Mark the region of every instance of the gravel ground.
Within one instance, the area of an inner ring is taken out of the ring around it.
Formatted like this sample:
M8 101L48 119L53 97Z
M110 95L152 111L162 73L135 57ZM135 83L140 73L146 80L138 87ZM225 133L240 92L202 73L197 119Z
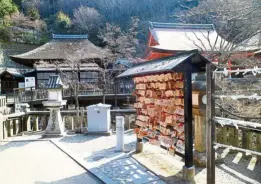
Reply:
M95 177L88 173L71 159L56 147L52 143L48 141L24 141L20 142L11 142L0 145L0 184L45 184L49 183L56 184L100 184L101 182L95 178Z
M167 151L155 146L148 144L144 144L144 152L139 154L134 154L133 157L141 163L152 170L154 172L158 174L160 178L168 184L186 184L189 182L182 180L182 168L184 163L181 157L177 156L174 157L167 152ZM237 152L232 154L227 154L224 160L224 163L216 166L216 184L261 184L261 165L260 161L256 164L252 171L248 169L250 161L253 157L242 157L237 164L232 162L236 156ZM202 169L196 167L196 171L195 182L199 184L206 184L206 168ZM220 153L224 150L219 150Z

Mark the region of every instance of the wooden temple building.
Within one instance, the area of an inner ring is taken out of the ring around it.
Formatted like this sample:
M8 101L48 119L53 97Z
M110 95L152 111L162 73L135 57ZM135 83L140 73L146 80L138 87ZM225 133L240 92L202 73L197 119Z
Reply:
M45 44L35 49L25 53L17 55L10 55L11 60L17 63L33 69L33 72L27 73L26 77L35 77L35 90L29 95L28 90L19 89L15 89L14 94L16 96L15 101L22 102L35 101L35 104L41 104L41 100L46 98L45 86L48 81L50 75L59 74L66 85L75 81L76 75L82 85L80 87L80 104L84 106L89 104L102 102L101 72L104 68L103 62L112 55L108 50L99 47L95 45L88 40L88 35L63 35L53 34L52 40ZM133 87L131 80L126 81L117 81L117 84L112 81L107 81L106 94L107 103L114 104L115 99L125 101L127 97L131 95ZM69 98L72 94L71 89L64 90L64 97Z

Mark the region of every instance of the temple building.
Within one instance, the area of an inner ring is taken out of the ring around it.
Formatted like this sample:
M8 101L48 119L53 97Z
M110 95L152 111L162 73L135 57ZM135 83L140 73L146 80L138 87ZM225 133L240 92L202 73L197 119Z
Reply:
M37 95L41 90L44 91L50 75L59 74L63 82L68 85L73 83L79 79L80 85L80 100L83 106L87 104L84 102L93 103L102 102L102 84L101 73L104 69L104 62L111 57L111 53L106 49L98 47L88 40L88 35L65 35L53 34L52 39L47 43L37 48L25 53L16 55L10 55L10 59L14 62L32 69L33 71L24 75L27 77L35 77L35 93L37 93L35 101L39 101L42 95ZM118 94L119 99L126 99L127 96L131 96L133 85L131 80L126 79L126 81L117 81L117 85L115 81L106 81L106 94L108 94L107 100L113 103ZM118 72L126 67L128 67L125 62L116 62L115 68ZM16 96L23 96L27 93L20 89L14 93L20 93ZM72 96L71 92L68 90L64 92L64 96L66 97ZM114 72L109 66L105 71ZM28 101L23 101L19 100L19 102L26 102ZM95 102L91 100L96 100Z
M212 24L188 24L170 23L166 23L150 22L148 41L146 50L142 61L147 61L164 57L174 55L181 52L197 49L204 55L208 58L210 55L212 62L217 62L216 58L213 59L213 54L219 55L221 53L227 51L232 52L233 58L244 57L249 57L254 56L256 51L260 50L260 39L259 34L250 39L244 41L238 45L236 45L228 41L219 35Z
M63 75L72 75L72 70L76 70L75 65L80 64L80 71L79 75L80 81L93 83L98 82L98 73L103 61L107 57L111 54L106 50L98 47L89 41L87 35L59 35L53 34L53 39L47 43L31 51L18 55L11 55L10 58L15 62L35 69L35 72L31 74L36 78L36 87L39 88L44 87L48 80L50 75L56 74L62 71Z

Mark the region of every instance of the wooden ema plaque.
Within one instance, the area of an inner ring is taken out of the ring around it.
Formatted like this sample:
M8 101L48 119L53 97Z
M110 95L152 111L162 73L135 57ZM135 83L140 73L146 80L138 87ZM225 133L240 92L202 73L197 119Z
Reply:
M152 144L161 145L168 148L177 150L182 153L184 153L185 146L184 129L184 92L183 88L184 86L183 73L164 73L166 74L150 75L139 77L134 77L135 89L136 102L134 105L137 111L137 115L136 124L139 128L136 132L139 138L146 136Z

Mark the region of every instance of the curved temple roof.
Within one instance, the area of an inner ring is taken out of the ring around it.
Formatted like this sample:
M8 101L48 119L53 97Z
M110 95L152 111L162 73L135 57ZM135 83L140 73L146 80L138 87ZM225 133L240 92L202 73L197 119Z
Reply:
M10 56L11 59L16 62L24 65L32 67L35 61L44 60L64 60L69 58L72 59L73 57L81 60L96 59L100 59L108 57L110 55L109 51L94 45L94 44L87 39L87 35L53 35L53 39L47 43L31 51L27 52L23 54L15 55Z

